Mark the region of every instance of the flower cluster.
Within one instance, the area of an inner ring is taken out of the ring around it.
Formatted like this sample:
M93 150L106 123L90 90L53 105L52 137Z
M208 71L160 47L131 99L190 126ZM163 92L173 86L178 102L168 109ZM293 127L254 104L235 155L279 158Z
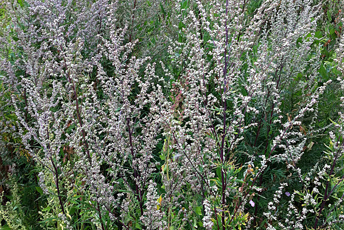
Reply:
M16 133L29 156L34 162L41 194L52 208L38 210L47 230L58 226L62 228L133 229L185 229L202 227L206 229L234 229L243 227L261 229L302 229L323 226L342 217L339 213L344 195L340 197L344 177L338 165L343 162L344 114L340 112L333 124L317 125L326 91L338 82L344 90L344 36L340 37L336 58L338 79L323 79L319 74L323 68L321 38L315 32L322 17L322 2L307 0L264 0L259 2L244 0L175 1L167 3L163 1L54 0L50 1L27 0L22 5L13 0L6 3L6 10L10 17L1 31L0 57L1 81L6 87L0 92L0 98L9 93L5 104L13 109L16 121L5 131ZM315 150L324 147L317 141L325 135L330 139L325 158L318 156L316 165L304 167Z

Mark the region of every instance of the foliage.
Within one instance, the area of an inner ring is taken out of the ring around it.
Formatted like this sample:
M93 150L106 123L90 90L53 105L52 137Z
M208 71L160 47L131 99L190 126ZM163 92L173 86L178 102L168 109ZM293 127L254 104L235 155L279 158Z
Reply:
M0 209L1 229L225 229L341 229L343 225L343 185L344 121L343 112L344 62L343 1L326 0L244 0L240 1L220 0L177 0L173 1L143 0L118 1L98 0L55 0L51 1L31 0L1 1L0 86L0 147L2 153L0 157L2 205Z

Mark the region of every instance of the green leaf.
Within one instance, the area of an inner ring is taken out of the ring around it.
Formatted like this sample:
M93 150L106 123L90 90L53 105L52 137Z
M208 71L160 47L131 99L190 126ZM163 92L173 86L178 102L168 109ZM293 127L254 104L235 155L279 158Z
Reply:
M162 154L159 156L161 160L165 160L166 158L164 154Z
M69 212L70 215L73 215L77 209L76 206L72 206Z
M3 226L0 228L2 230L11 230L11 229L7 224Z
M162 12L165 17L166 13L166 12L161 2L160 3L160 7Z
M217 167L216 172L217 176L220 177L221 177L221 167Z
M179 24L178 28L180 29L185 28L185 25L181 22L179 22Z
M202 207L200 206L198 206L194 208L195 213L200 216L202 216Z
M322 76L322 77L326 77L327 76L327 72L324 66L322 64L318 71Z
M332 21L332 17L330 11L328 9L327 13L328 21Z
M316 31L315 33L315 37L320 39L321 38L324 36L322 35L321 31Z
M135 224L136 229L142 229L141 225L138 223Z
M43 194L43 190L39 187L35 187L38 192L42 195Z
M188 0L184 0L181 4L181 9L187 9L188 4Z
M45 207L47 208L42 209L42 211L47 212L48 212L52 209L51 208L50 206Z

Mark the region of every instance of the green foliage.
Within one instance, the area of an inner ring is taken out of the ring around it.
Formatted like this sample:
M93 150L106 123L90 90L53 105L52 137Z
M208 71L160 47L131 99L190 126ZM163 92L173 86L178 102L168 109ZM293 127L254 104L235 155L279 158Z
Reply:
M24 204L22 204L22 199L19 194L19 190L17 182L16 182L12 179L8 179L9 182L14 184L12 184L11 196L8 197L9 201L5 202L5 205L0 205L0 225L1 229L20 229L24 230L25 229L29 229L27 225L28 224L27 219L31 217L26 215L31 213L24 212L23 208L25 208ZM4 203L4 196L3 191L0 197L1 204L2 203ZM4 220L6 224L2 225Z
M216 194L203 191L202 195L196 194L191 184L185 185L175 194L168 194L162 180L173 181L171 164L180 164L179 159L185 156L175 150L173 136L160 134L158 144L154 148L153 154L159 172L151 175L158 188L157 209L164 213L163 219L169 229L205 229L203 219L206 215L205 199L211 204L213 229L241 229L247 225L251 216L256 215L255 227L262 229L273 222L264 219L263 213L274 195L279 189L281 183L289 183L289 187L284 189L277 208L279 213L287 213L290 198L286 193L293 194L293 202L297 210L310 206L319 211L325 199L326 208L319 218L321 223L333 222L333 229L343 227L335 223L343 214L343 205L338 202L344 195L344 187L342 181L344 170L340 167L331 175L325 174L319 180L321 184L319 192L311 190L318 176L311 173L335 161L341 166L344 162L343 155L335 160L334 140L329 140L328 135L314 130L327 130L339 125L340 98L344 95L336 79L341 76L334 61L336 55L335 50L343 25L338 19L340 5L335 1L326 1L322 8L324 14L315 33L316 40L310 46L311 52L305 59L310 62L320 51L322 59L315 77L313 81L317 83L315 88L309 88L309 72L313 67L309 65L301 72L293 72L293 81L281 91L283 122L291 121L306 102L307 96L311 95L328 80L333 80L321 97L316 109L316 116L306 114L301 125L290 127L290 130L301 131L307 139L303 148L304 154L298 163L273 161L262 171L257 170L261 165L247 164L255 153L269 158L274 136L278 135L281 126L272 122L279 117L273 112L274 104L269 100L266 107L257 107L259 116L244 115L244 124L248 125L254 120L259 120L258 126L249 128L243 133L244 139L224 162L208 162L205 156L203 160L216 166L209 171L215 175L209 182L209 186L218 188ZM62 176L57 179L56 173L48 169L44 164L34 163L29 151L23 147L21 138L15 134L18 129L18 119L15 114L15 108L10 102L12 96L17 98L22 109L26 107L26 97L3 83L1 79L5 73L0 72L0 122L6 129L0 133L1 142L0 147L5 150L1 157L1 167L16 163L16 169L13 175L7 171L1 178L9 189L3 192L1 198L3 204L0 208L0 219L1 229L65 229L69 227L82 230L101 228L102 223L109 229L124 229L123 223L133 229L144 229L140 209L141 202L147 203L147 191L141 194L141 200L135 190L135 181L126 181L121 178L117 184L115 196L129 206L123 214L120 209L114 209L110 212L122 217L114 220L108 212L100 211L95 196L86 190L81 191L77 188L84 187L83 172L75 170L75 163L78 159L66 142L64 149L60 149L59 156L63 163L57 174ZM165 66L157 64L156 73L164 78L170 85L164 86L166 95L175 110L174 122L183 127L187 121L182 118L183 108L180 90L187 89L187 83L181 76L185 73L189 54L179 50L172 54L168 52L168 43L166 37L182 43L189 39L185 29L189 28L185 20L191 10L195 10L197 18L197 4L189 0L181 0L177 19L172 3L159 2L152 11L153 1L146 1L135 8L130 8L127 1L122 1L118 12L124 15L118 23L119 28L128 23L128 32L123 39L127 42L139 41L128 58L134 56L145 57L152 56L151 62L163 62ZM99 86L101 84L95 66L88 76L80 77L75 85L79 96L83 102L87 101L87 85L92 83L96 92L96 96L102 107L109 98ZM250 51L243 52L240 57L244 64L240 70L242 74L240 87L233 89L248 95L245 85L250 67L260 57L258 51L261 44L256 42ZM202 37L202 44L209 52L206 57L210 62L214 56L210 54L216 47L210 43L211 37L207 31L198 31ZM222 121L223 115L222 105L218 104L211 111L219 121L213 125L217 132L223 131ZM249 0L244 19L250 20L263 1ZM218 76L214 75L206 86L208 95L212 94L215 98L220 99L222 94L215 88ZM67 85L66 77L60 79L51 77L41 85L50 97L54 80ZM16 46L17 50L2 51L1 58L8 55L11 63L15 63L22 54L21 48ZM106 75L113 76L117 69L104 57L100 62ZM73 135L79 127L79 123L70 121L62 136L64 140L68 135ZM80 53L84 57L88 57L96 49L91 38ZM304 181L308 176L310 181L308 187L299 183L301 177L287 166L292 165L301 169ZM2 28L8 26L10 19L5 10L0 8L0 17ZM133 105L141 87L137 82L131 90L130 101ZM230 201L223 211L222 190L226 189L233 191L228 197ZM304 222L306 226L313 226L315 213L308 213ZM38 172L43 172L46 190L40 186ZM233 112L234 100L227 100L227 113ZM106 161L102 166L103 175L109 176L109 167ZM279 74L285 74L282 67L280 72L269 73L270 77L276 79ZM18 79L26 72L16 68L15 74ZM141 118L147 114L150 108L147 104L142 110ZM298 44L306 43L308 36L296 40ZM61 110L62 106L58 104L50 111L55 112ZM216 142L216 136L209 132L205 135ZM336 132L336 142L343 143L342 137ZM261 193L250 189L258 183ZM20 7L24 8L28 5L22 0L18 0ZM207 169L200 166L194 170L204 173ZM73 97L64 95L63 101L72 101ZM15 32L13 30L7 35L16 40ZM311 195L316 204L309 203L307 196ZM127 174L133 174L130 170L131 164L124 165L128 170ZM145 65L139 71L139 78L143 76ZM104 134L97 137L101 142L106 138ZM42 155L42 147L32 140L36 145ZM237 209L245 201L244 210ZM227 182L226 188L222 187L224 178ZM230 140L225 137L224 142L230 145ZM185 177L190 172L179 172ZM26 113L28 122L33 118ZM142 128L137 130L137 136L142 132ZM57 187L57 180L64 186ZM212 69L217 63L209 63ZM129 7L130 17L126 19ZM306 128L313 125L313 131ZM133 161L135 157L129 156L129 160ZM238 39L242 38L242 33L239 33ZM185 220L187 210L189 219ZM72 19L74 12L69 12ZM0 36L5 36L1 29ZM56 54L58 50L50 50ZM193 137L194 133L186 133ZM57 164L59 160L51 160ZM233 128L239 130L239 125ZM135 128L140 125L137 121ZM304 84L304 88L297 87ZM75 39L70 37L68 41ZM253 99L252 104L257 102Z

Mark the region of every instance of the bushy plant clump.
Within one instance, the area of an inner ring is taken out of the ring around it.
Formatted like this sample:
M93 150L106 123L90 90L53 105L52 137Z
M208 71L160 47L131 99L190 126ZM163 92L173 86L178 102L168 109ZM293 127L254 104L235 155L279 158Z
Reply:
M3 229L282 229L339 229L343 228L344 162L344 62L343 1L281 0L177 0L173 1L123 0L13 0L1 2L0 82L1 170L1 194L0 223Z

